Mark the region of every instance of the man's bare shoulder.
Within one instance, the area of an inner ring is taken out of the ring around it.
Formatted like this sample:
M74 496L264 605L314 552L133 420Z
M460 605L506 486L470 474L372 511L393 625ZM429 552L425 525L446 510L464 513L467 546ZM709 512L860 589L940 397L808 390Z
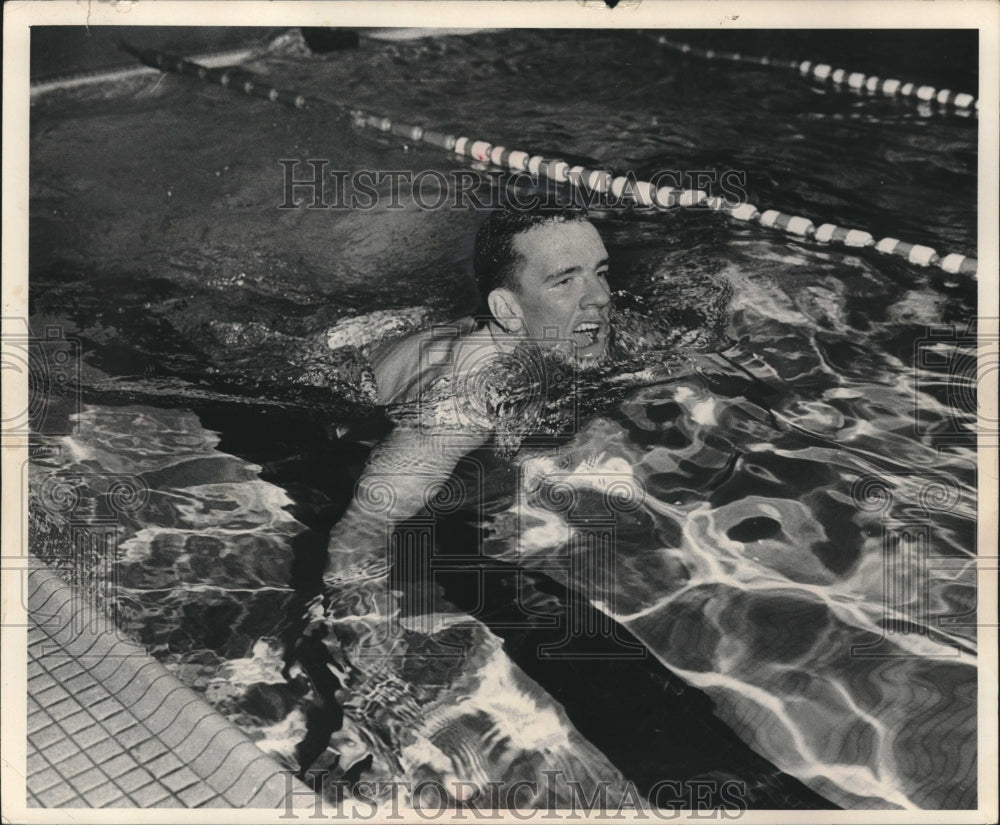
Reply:
M470 364L479 363L491 356L495 348L488 331L478 326L470 316L449 324L437 325L411 334L376 351L372 358L380 404L399 403L414 400L427 388L449 375L467 372Z

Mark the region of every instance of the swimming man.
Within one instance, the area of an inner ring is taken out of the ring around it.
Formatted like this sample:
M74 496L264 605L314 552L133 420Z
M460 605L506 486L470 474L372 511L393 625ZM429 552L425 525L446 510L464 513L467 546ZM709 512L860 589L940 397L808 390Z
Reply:
M477 233L473 263L483 303L480 312L449 327L420 331L374 354L373 363L378 402L410 413L398 416L395 430L374 449L357 485L354 499L332 532L329 543L327 578L372 558L372 551L385 545L386 520L373 518L372 502L377 502L390 525L417 514L437 486L446 481L462 457L485 444L493 433L493 415L505 405L503 385L490 380L502 373L505 359L526 348L555 358L574 359L578 366L597 365L606 354L610 336L611 296L607 281L608 255L599 233L582 212L566 210L518 210L507 208L492 213Z

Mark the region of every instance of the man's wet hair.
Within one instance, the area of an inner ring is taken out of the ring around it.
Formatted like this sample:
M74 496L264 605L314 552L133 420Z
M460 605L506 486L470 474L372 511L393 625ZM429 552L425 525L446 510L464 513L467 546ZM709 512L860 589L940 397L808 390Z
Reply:
M551 224L581 222L589 219L586 211L580 208L568 207L539 206L531 209L521 209L508 205L492 212L480 227L476 235L473 259L473 266L479 290L480 306L476 314L480 318L492 317L487 302L490 291L499 288L505 288L517 292L520 286L516 276L517 270L522 261L520 253L514 248L514 239L519 235L537 227Z

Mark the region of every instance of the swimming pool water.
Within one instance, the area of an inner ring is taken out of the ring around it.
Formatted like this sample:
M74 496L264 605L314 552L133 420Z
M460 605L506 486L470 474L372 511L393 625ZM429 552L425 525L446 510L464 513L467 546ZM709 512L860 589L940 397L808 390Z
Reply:
M583 384L580 430L557 446L525 445L512 460L485 453L458 469L468 494L438 527L443 556L459 557L428 591L402 555L395 584L434 598L405 613L388 641L409 652L384 668L358 658L346 667L343 728L309 748L337 776L508 782L556 769L585 784L653 781L656 770L708 775L711 759L677 734L675 714L699 714L696 691L662 704L656 691L677 678L713 699L718 717L755 751L828 801L844 807L962 808L976 805L976 728L974 352L975 283L871 253L819 246L694 210L661 215L601 212L594 217L611 255L616 303L646 348L637 358ZM460 170L462 160L355 129L334 109L293 112L171 75L51 95L33 104L31 126L31 313L36 330L53 323L83 343L84 410L32 465L33 502L43 510L47 478L67 480L97 510L112 478L137 478L149 492L142 507L122 510L114 573L123 627L284 761L297 766L299 742L325 724L303 682L282 676L289 620L316 589L328 529L346 503L368 447L337 438L337 427L364 417L378 435L349 351L327 348L327 331L343 320L392 309L414 319L446 320L475 303L468 271L472 235L482 216L473 209L316 209L284 209L283 159L326 158L330 169ZM636 32L518 31L392 43L363 42L359 50L315 56L291 33L246 68L293 87L396 117L643 177L661 170L744 170L751 203L975 256L977 120L809 85L794 74L685 61ZM802 56L882 72L941 72L975 92L975 35L944 35L941 66L914 65L915 43L902 34L819 38L794 31L742 44ZM529 652L560 637L524 626L524 615L555 616L580 596L616 623L595 664L545 662ZM331 609L363 642L381 627L364 618L379 589L347 571ZM774 804L784 786L757 763L758 798ZM603 511L615 526L612 545L588 543L592 523ZM745 754L727 741L718 776L738 775ZM37 551L58 556L59 541L43 542L45 519L35 523ZM645 663L610 655L647 650ZM512 598L525 615L505 614Z

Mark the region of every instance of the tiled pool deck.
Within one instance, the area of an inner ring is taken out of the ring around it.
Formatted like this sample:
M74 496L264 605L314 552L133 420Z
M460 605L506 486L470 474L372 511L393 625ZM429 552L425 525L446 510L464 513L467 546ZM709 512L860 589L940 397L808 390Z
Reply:
M31 807L242 807L282 809L292 792L298 808L309 793L305 784L290 776L239 730L146 653L143 648L118 636L105 622L94 622L94 604L34 558L29 578L27 761L27 804Z

